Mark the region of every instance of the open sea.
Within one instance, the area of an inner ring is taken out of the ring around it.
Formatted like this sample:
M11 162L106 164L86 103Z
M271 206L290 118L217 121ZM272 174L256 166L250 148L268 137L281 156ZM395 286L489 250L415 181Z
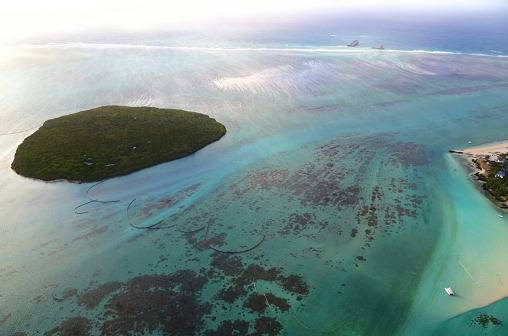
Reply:
M282 22L198 32L95 33L39 39L0 49L0 335L375 335L508 335L508 221L474 185L465 164L449 154L448 149L508 139L508 11L498 13L386 16L375 14L314 13ZM227 126L227 136L188 157L96 184L46 183L18 176L9 168L17 146L47 119L105 104L177 108L206 113ZM481 325L481 314L491 314L504 323ZM361 41L359 49L343 47L355 38ZM450 285L457 293L449 298L443 290ZM383 43L387 50L372 50L370 46ZM157 230L142 229L158 223Z

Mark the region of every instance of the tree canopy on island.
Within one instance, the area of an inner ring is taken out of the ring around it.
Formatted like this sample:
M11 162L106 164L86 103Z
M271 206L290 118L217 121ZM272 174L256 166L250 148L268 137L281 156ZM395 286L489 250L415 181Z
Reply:
M82 182L90 182L127 174L148 167L187 156L222 137L226 132L225 126L204 114L179 110L148 107L104 106L45 121L39 130L25 139L16 152L12 167L20 175L47 181L63 179Z

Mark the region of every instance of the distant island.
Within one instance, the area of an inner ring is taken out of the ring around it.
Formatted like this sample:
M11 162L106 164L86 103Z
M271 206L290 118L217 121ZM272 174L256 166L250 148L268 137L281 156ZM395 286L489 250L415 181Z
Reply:
M483 190L487 192L489 197L496 202L499 207L508 211L508 178L507 174L508 170L508 141L489 144L458 150L451 150L452 153L467 155L474 169L474 174L480 183Z
M36 132L25 139L17 149L11 168L20 175L46 181L63 180L78 182L92 182L127 174L145 168L187 156L224 136L226 132L225 126L206 115L189 111L148 107L104 106L48 120Z

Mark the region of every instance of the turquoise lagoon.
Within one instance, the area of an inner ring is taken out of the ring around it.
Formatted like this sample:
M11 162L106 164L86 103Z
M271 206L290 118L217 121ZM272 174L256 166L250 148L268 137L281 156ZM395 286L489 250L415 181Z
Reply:
M449 154L448 149L506 139L508 116L508 58L445 53L304 48L182 48L130 45L66 44L7 48L0 61L0 133L17 133L0 137L0 334L53 335L165 335L506 335L508 317L507 220L473 185L464 164ZM9 168L17 145L32 131L16 132L36 127L49 118L106 104L139 105L180 108L206 113L227 125L226 137L189 157L97 184L44 183L18 176ZM505 324L483 327L473 321L481 313L493 314ZM459 295L449 298L442 288L452 286ZM158 230L133 229L158 223Z

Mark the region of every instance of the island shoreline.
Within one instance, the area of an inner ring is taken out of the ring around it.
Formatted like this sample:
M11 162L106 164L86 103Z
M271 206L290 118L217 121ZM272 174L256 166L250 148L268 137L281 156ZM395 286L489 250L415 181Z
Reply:
M505 213L508 213L508 200L501 200L491 193L486 187L485 175L489 162L486 158L495 155L504 154L508 152L508 139L495 142L487 143L480 145L449 150L450 154L460 161L463 166L468 170L468 174L477 189L489 199L499 209Z
M12 170L21 176L47 182L89 183L127 175L141 170L187 157L220 140L228 133L226 127L215 119L205 114L183 110L142 106L129 106L107 105L66 115L45 121L39 129L24 139L16 150L11 166Z

